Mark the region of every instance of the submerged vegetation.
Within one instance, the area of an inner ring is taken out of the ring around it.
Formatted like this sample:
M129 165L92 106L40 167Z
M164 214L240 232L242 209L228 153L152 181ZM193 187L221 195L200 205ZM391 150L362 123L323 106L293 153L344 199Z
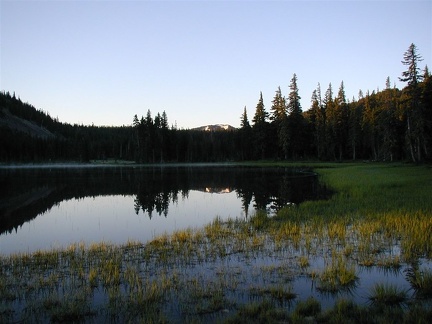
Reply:
M219 218L202 228L190 228L158 236L149 242L129 242L121 246L103 242L88 245L77 243L61 249L0 256L0 322L31 321L80 321L211 322L224 321L234 323L288 321L301 323L307 321L339 323L398 321L413 322L429 322L432 318L431 294L432 280L432 174L430 167L394 164L314 164L321 179L336 192L329 200L311 201L295 206L288 206L273 216L260 212L246 220L234 219L223 221ZM368 271L384 272L399 283L377 282L367 276ZM327 295L332 302L322 303Z

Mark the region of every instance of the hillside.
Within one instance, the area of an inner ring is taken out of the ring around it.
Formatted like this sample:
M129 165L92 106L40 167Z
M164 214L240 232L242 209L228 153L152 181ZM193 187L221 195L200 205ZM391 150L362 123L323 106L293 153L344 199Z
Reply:
M1 107L0 114L0 128L8 128L12 131L21 132L31 136L32 137L37 137L46 139L47 138L53 138L56 136L47 129L43 127L38 125L34 122L21 118L10 113L10 111L6 108Z
M56 161L73 161L86 162L92 159L133 159L133 130L131 126L117 127L99 127L62 123L57 119L52 118L48 113L36 108L30 104L23 102L13 94L6 92L0 92L0 162L9 163Z

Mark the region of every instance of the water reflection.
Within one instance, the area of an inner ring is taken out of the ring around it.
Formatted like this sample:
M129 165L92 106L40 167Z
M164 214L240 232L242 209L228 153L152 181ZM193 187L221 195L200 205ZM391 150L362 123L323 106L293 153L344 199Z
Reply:
M125 242L129 239L149 240L151 236L181 228L200 226L212 220L215 216L228 217L248 217L254 210L263 209L273 212L289 204L298 204L305 200L321 198L326 195L326 190L320 186L316 178L306 173L299 173L295 170L280 168L269 169L240 167L172 167L87 167L63 168L57 167L35 168L0 168L0 253L33 250L37 248L48 248L56 244L63 245L78 241L92 242L101 240L119 242Z

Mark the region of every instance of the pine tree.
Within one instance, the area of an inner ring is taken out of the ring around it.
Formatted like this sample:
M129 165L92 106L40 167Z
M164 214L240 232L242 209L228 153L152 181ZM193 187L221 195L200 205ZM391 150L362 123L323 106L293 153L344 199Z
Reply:
M336 98L334 104L334 123L332 123L334 136L334 140L337 148L338 148L339 158L340 162L342 160L344 151L347 145L348 131L348 108L345 94L345 90L343 81L342 81Z
M135 161L140 162L141 158L141 147L140 147L142 135L141 137L141 128L140 126L141 124L139 120L137 115L135 114L133 118L133 127L135 131L136 142L135 157Z
M245 105L243 113L241 117L241 129L246 129L250 128L250 124L248 119L247 110L246 106Z
M421 101L423 109L424 123L424 136L425 134L424 143L424 150L426 158L430 161L432 158L432 77L426 64L424 71L423 80L421 87Z
M313 91L311 99L311 107L308 112L308 116L311 126L311 130L313 134L313 145L315 149L315 153L317 158L319 159L323 158L324 153L325 135L325 121L322 107L321 103L320 92L320 86L318 83L318 88Z
M243 160L248 160L252 158L250 140L251 142L251 127L248 119L247 110L246 106L245 105L241 119L241 126L239 132L239 138L240 144L239 142L240 159Z
M333 96L332 84L329 82L329 86L326 91L323 102L323 110L325 114L325 123L326 121L325 130L325 142L326 152L327 158L336 159L335 152L334 126L335 120L335 110Z
M288 114L287 122L288 124L288 130L287 130L290 146L292 153L293 157L298 157L304 150L304 132L306 125L302 112L300 101L299 90L297 84L297 77L295 73L291 79L290 86L290 92L288 98L288 102L287 106Z
M417 53L417 49L416 45L412 43L408 49L404 54L404 60L400 62L404 63L403 64L408 66L408 70L402 72L402 76L398 79L403 82L407 82L409 87L416 87L423 77L420 73L420 68L418 67L418 63L423 60L421 56Z
M269 116L268 112L265 109L265 105L264 107L262 92L260 92L260 96L259 100L257 104L256 110L252 121L254 125L252 126L256 126L258 124L262 124L266 123Z
M292 80L291 78L290 87L290 92L288 98L288 107L287 105L289 115L297 115L297 116L302 114L302 110L301 108L300 101L301 97L299 96L299 92L297 84L297 78L296 74L294 74Z
M277 142L281 152L283 158L287 160L288 152L288 145L289 141L288 137L287 120L287 112L286 101L281 92L281 88L278 87L273 100L271 110L272 112L270 118L272 121L272 138L278 139L274 142Z
M348 106L348 145L352 160L357 160L357 147L360 141L361 137L361 131L360 124L362 112L362 104L358 101L353 98L352 102Z
M270 119L273 121L280 121L284 119L287 115L287 111L286 106L285 99L282 95L280 86L279 86L275 94L275 96L272 102L271 113Z
M144 156L145 162L154 162L155 160L154 143L155 133L154 126L154 122L150 110L147 110L146 119L145 117L143 126L144 132Z
M167 115L165 111L163 111L161 121L161 127L164 129L168 129L168 119Z
M391 88L390 78L386 78L386 89L380 93L379 100L379 114L377 123L378 131L378 136L380 140L380 151L379 155L382 160L388 160L393 161L394 155L396 154L397 136L398 122L396 112L397 107L396 96L396 89Z
M404 60L401 62L409 68L407 70L402 72L402 76L399 80L408 84L404 92L405 92L402 104L404 107L404 116L406 120L406 136L408 148L413 162L417 162L422 160L421 146L424 139L424 126L423 113L420 101L420 90L419 83L423 77L420 73L420 69L417 64L422 61L422 57L417 52L417 47L412 43L404 55Z
M364 99L364 108L362 122L362 127L364 136L363 140L366 147L373 160L378 160L377 139L377 129L378 131L377 122L377 107L375 91L370 94L368 90Z
M252 122L253 122L253 132L255 143L255 147L258 155L262 159L266 158L265 157L267 134L267 127L269 115L264 106L262 92L260 92L260 96Z

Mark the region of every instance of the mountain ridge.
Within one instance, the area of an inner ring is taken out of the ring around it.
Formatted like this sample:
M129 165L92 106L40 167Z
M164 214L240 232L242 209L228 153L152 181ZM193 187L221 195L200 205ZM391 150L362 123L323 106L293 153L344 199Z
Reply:
M232 131L236 130L236 128L228 124L215 124L211 125L206 125L194 128L193 128L190 130L199 131L213 132L226 131Z

